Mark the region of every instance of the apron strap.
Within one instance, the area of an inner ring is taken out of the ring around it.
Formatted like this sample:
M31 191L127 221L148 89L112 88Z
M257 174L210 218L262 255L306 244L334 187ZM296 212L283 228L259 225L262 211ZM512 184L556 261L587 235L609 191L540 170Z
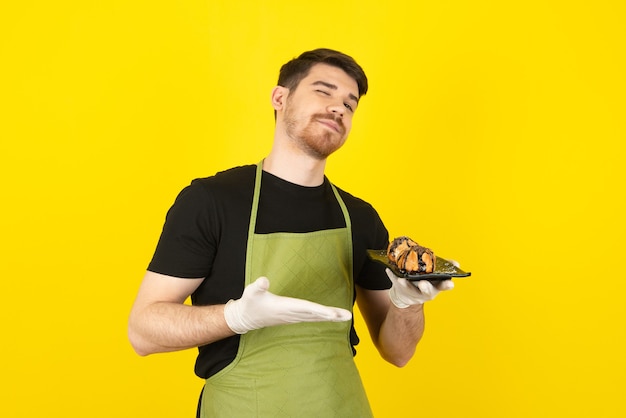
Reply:
M248 235L248 240L250 241L255 232L261 184L263 161L262 159L257 165L253 198L250 216ZM248 242L246 252L245 275L245 286L251 283L250 273L252 260L252 246L250 242Z

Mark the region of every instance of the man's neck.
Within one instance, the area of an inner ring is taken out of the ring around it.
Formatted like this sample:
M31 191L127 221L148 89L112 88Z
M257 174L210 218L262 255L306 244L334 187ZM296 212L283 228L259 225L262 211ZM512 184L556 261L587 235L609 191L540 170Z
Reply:
M300 152L289 152L284 149L280 151L276 148L273 148L269 155L265 159L263 165L263 170L291 183L311 187L318 186L323 183L326 160L321 160L315 159Z

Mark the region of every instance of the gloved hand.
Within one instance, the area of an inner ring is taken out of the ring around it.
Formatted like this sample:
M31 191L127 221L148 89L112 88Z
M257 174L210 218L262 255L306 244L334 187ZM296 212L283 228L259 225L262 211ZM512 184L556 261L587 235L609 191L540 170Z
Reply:
M261 277L245 288L242 297L236 300L230 300L226 305L224 311L225 320L230 329L237 334L244 334L248 331L276 325L304 322L317 322L328 321L337 322L350 320L352 316L351 312L341 308L325 306L306 300L276 295L268 291L269 287L269 279Z
M392 286L389 292L389 296L393 304L399 308L406 308L413 305L422 304L435 298L440 291L448 290L454 287L452 280L444 280L433 284L426 280L410 281L404 278L397 277L389 268L385 270L392 283Z

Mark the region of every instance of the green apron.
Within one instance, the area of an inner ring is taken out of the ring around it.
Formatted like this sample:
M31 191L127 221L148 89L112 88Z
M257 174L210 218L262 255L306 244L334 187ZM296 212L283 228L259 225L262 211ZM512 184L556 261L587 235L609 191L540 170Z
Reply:
M201 418L246 418L250 417L273 418L287 417L306 418L353 417L358 418L373 417L355 362L349 338L351 325L350 321L288 324L251 331L241 336L238 352L233 362L221 371L207 379L202 397ZM257 168L247 247L245 282L246 286L261 276L269 277L271 293L309 300L326 305L339 307L352 311L353 300L352 245L350 219L345 205L334 186L332 188L344 215L347 228L301 233L254 234L255 230L262 174L262 161Z

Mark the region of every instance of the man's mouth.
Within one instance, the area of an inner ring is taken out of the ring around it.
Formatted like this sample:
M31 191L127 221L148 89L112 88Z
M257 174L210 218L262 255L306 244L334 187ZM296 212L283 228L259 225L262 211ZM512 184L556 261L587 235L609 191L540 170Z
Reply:
M316 120L324 125L341 134L345 133L345 129L340 119L336 119L338 118L323 116L325 117L317 117Z

